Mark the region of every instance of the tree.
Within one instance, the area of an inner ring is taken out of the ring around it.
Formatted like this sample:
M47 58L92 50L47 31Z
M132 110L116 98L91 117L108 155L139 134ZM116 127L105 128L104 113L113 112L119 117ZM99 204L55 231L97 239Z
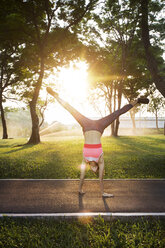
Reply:
M7 4L4 0L1 2L0 15L0 106L1 118L3 130L3 134L2 138L7 140L8 136L7 127L5 117L5 111L3 105L4 102L9 99L12 98L15 92L13 88L17 85L21 83L24 77L23 68L23 64L21 58L23 47L21 41L20 43L21 37L21 31L17 34L12 30L18 26L19 19L15 18L13 15L14 9L15 11L15 6L13 2L9 0Z
M98 104L98 100L99 98L103 98L105 102L105 108L109 110L107 111L110 113L114 112L117 108L118 96L118 89L120 81L115 74L114 76L112 72L108 67L108 63L102 59L101 58L100 62L95 63L95 67L93 65L89 72L90 77L89 81L91 82L91 88L93 89L93 93L91 95L91 102L93 102L94 107ZM118 129L114 121L111 125L111 135L113 136L117 136ZM97 61L99 57L98 55L97 59Z
M126 99L130 102L134 101L138 98L143 94L143 96L148 97L149 93L148 90L150 86L153 82L150 75L149 71L147 69L146 59L145 59L143 46L139 38L140 33L137 33L133 40L132 44L127 60L127 72L129 76L125 79L123 89L123 94ZM135 119L135 115L138 111L140 107L140 106L136 105L135 107L130 110L130 114L133 126L133 130L134 132L136 128Z
M148 64L148 68L152 76L154 82L157 88L164 97L165 97L165 66L163 61L164 60L159 57L161 56L157 57L155 55L153 46L151 45L149 31L153 31L149 29L151 29L151 25L149 27L149 21L148 19L150 14L150 20L152 17L153 21L156 19L156 16L164 6L163 1L161 4L161 1L157 1L153 2L148 0L141 0L141 11L142 15L141 20L141 24L142 38L146 55L147 62ZM159 34L160 39L164 40L164 17L162 17L156 25L152 25L154 27L154 31L158 32L159 31L160 36ZM150 12L156 12L156 15L151 15L152 13ZM150 6L150 10L149 12L149 8ZM158 39L157 37L157 41L158 43Z
M140 25L139 25L141 18L140 14L143 10L140 9L141 5L137 2L131 1L120 1L122 2L108 0L103 6L103 10L98 14L94 15L94 18L98 25L100 29L99 30L92 26L92 31L97 34L97 38L101 36L102 37L101 41L106 51L107 48L107 55L101 55L110 58L114 53L114 58L108 61L109 67L113 67L113 76L116 71L116 75L118 75L118 84L113 85L112 82L109 81L110 90L114 90L114 93L109 94L111 100L113 95L118 99L116 106L120 109L121 99L122 92L129 101L133 100L139 96L139 90L141 89L148 88L153 81L150 77L146 70L146 57L144 61L144 48L142 46L141 40ZM154 37L155 41L152 48L159 62L159 69L163 70L162 61L161 56L163 51L159 46L159 40ZM160 30L163 26L162 21L159 25L152 25L153 31ZM116 136L119 125L119 118L111 127L115 126L114 136L115 134ZM134 125L135 127L135 108L130 112ZM160 4L156 3L157 13L162 9ZM107 73L112 76L109 68L106 72L103 70L107 77ZM155 12L155 6L153 6L155 3L151 3L150 6ZM94 60L94 64L96 64L98 60ZM163 33L161 37L163 37ZM101 65L99 65L102 69ZM115 101L114 104L115 107Z
M21 26L23 27L25 35L24 36L24 41L26 45L25 49L33 52L32 56L38 58L38 68L36 72L36 76L34 81L31 101L29 102L32 121L32 133L28 143L31 144L31 143L36 144L40 142L39 129L39 120L36 108L38 99L44 76L45 70L49 68L50 70L50 65L53 67L60 65L61 66L74 58L75 54L75 50L78 54L78 47L77 38L75 33L74 28L82 19L94 6L97 1L95 0L91 0L87 2L82 0L76 1L59 0L57 1L43 0L39 1L35 0L27 0L19 3L17 15L21 16Z
M5 117L5 113L3 105L4 104L2 103L6 101L6 99L9 99L9 95L12 91L12 87L17 83L17 76L18 68L15 67L17 63L15 62L18 60L18 56L15 55L17 49L15 49L15 47L7 45L8 46L2 48L2 46L1 45L0 54L0 99L0 106L1 118L3 130L3 134L2 138L5 139L9 138L8 137L7 128Z
M25 108L19 108L21 107L15 108L14 108L10 106L4 108L5 114L6 119L7 123L8 132L10 136L10 138L13 137L28 137L30 134L31 120L29 110L25 110ZM1 126L0 124L0 128L1 130Z
M165 101L164 97L160 96L162 95L156 91L156 88L153 84L150 88L150 102L148 106L148 111L154 114L156 119L156 127L158 130L158 116L165 107Z
M144 90L142 91L146 90L144 95L144 93L143 92L143 96L148 96L147 86L147 81L144 77L138 78L131 76L125 82L123 90L123 93L125 97L128 101L128 102L132 102L134 101L141 96L141 91ZM136 128L135 118L135 114L139 111L139 107L141 106L136 105L135 107L130 110L130 115L132 122L133 128L133 132L135 132Z

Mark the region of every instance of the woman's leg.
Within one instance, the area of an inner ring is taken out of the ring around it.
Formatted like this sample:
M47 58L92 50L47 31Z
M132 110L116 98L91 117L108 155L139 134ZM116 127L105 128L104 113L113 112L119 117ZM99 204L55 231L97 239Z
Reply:
M149 102L150 101L146 98L142 98L142 97L134 101L129 104L126 105L120 109L105 117L99 120L98 119L98 124L102 132L103 132L106 127L107 127L115 120L121 115L125 113L135 106L136 104L140 103L144 104L148 104Z
M113 197L113 194L104 193L103 177L104 175L104 162L103 153L100 157L98 164L99 164L99 174L100 188L101 193L102 197Z
M138 103L139 99L135 100L137 101L131 102L131 103L126 105L120 109L115 111L111 114L105 117L98 120L98 124L100 128L102 131L103 132L106 127L107 127L115 120L121 115L127 112L132 108Z
M68 103L60 98L57 93L53 91L50 87L47 87L47 92L50 94L54 97L55 97L58 102L71 114L82 127L84 127L86 123L90 121L90 120L79 112Z
M79 185L79 192L80 194L84 194L83 190L82 189L82 188L84 181L85 176L86 164L84 157L81 165L81 168L80 180Z
M107 127L115 120L121 115L125 113L131 109L132 107L133 109L133 105L132 104L128 104L126 105L122 108L105 117L101 119L98 120L98 124L100 128L102 131L103 132L106 127Z

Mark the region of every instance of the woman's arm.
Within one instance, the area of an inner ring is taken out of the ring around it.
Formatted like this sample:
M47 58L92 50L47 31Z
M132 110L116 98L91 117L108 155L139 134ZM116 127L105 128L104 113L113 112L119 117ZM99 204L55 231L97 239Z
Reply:
M104 161L103 154L102 154L99 160L99 164L98 162L99 166L99 174L100 186L100 190L103 198L104 197L113 197L113 194L104 193L103 177L104 175Z
M79 184L79 192L80 194L84 194L83 190L82 189L82 188L84 181L85 176L86 164L84 157L81 165L80 183Z

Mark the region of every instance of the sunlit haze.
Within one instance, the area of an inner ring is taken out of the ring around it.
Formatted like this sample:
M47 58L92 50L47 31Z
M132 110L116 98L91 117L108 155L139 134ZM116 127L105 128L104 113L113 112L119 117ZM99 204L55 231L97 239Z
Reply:
M47 84L59 93L59 96L70 104L80 112L91 119L95 118L102 117L89 102L87 99L88 97L88 92L87 69L87 64L84 62L79 62L75 64L72 62L68 68L65 67L60 69L58 73L51 74L47 80ZM70 113L63 108L56 100L55 103L49 104L47 109L45 112L45 121L49 123L56 121L66 124L72 124L77 123ZM105 102L100 99L99 108L101 111L104 116L106 114L104 110L105 108ZM41 94L44 99L46 96L46 90L45 88ZM146 115L145 111L141 111L137 114L140 116ZM128 100L124 99L122 101L122 105L126 104ZM129 113L126 113L124 117L129 116ZM147 112L147 117L148 116L152 115ZM51 97L49 95L49 100Z
M84 62L79 62L75 64L71 63L69 67L67 68L61 68L61 69L57 75L51 75L48 80L49 83L50 81L50 86L54 89L56 89L59 94L60 97L68 102L79 111L85 115L89 116L92 113L96 115L93 111L92 107L89 108L87 101L88 82L87 81L87 64ZM61 106L56 102L55 104L51 105L48 109L45 114L45 118L48 123L50 123L57 120L65 124L74 123L76 123L75 122L72 116Z
M62 68L59 74L59 85L61 93L61 96L67 97L68 95L69 100L75 100L82 101L86 97L87 91L87 66L85 63L81 62L80 62L75 65L71 64L69 68Z

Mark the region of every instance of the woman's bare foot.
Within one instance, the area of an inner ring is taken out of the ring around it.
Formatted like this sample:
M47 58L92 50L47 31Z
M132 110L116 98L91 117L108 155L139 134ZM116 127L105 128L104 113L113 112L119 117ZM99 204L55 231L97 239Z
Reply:
M148 104L149 103L149 99L145 97L141 97L137 99L137 103Z
M113 197L115 196L112 194L104 193L103 192L102 197L110 197L108 198Z
M47 87L46 89L48 93L54 97L58 97L58 93L56 93L56 92L51 89L53 88Z

